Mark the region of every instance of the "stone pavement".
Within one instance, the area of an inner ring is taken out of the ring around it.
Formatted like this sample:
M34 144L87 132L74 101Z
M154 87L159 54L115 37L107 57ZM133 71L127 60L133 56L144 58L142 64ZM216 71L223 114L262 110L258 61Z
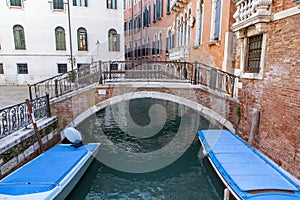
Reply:
M4 108L8 106L20 103L25 102L26 99L30 97L29 96L28 86L0 86L0 109Z

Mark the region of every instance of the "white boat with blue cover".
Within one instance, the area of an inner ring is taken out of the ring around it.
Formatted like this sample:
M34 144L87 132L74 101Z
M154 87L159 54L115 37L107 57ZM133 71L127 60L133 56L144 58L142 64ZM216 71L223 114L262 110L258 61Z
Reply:
M32 200L55 199L64 199L74 187L91 163L99 148L100 143L92 143L76 147L71 144L60 144L51 148L36 158L9 175L0 181L0 200L6 200L12 199L19 200Z
M206 156L227 189L235 199L266 200L300 200L300 187L296 179L289 176L280 169L272 162L233 133L227 130L200 130L198 133L200 141L202 144L204 156Z

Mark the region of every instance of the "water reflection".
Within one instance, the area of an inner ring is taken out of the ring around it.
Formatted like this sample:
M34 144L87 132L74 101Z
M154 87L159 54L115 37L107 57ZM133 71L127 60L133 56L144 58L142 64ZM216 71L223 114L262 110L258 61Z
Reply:
M172 102L147 98L149 99L137 99L126 102L119 103L106 108L93 115L83 122L77 127L84 135L84 142L101 142L102 146L100 151L88 172L76 188L67 199L185 199L219 199L219 198L206 173L197 155L200 149L200 144L196 136L197 129L217 128L196 112L184 106ZM157 127L151 127L147 130L158 132L147 137L139 137L138 133L132 134L127 132L128 126L132 126L132 122L135 126L142 127L146 127L153 123L158 123ZM154 169L152 170L145 170L143 174L140 169ZM151 113L151 107L155 112ZM157 107L153 109L153 104Z

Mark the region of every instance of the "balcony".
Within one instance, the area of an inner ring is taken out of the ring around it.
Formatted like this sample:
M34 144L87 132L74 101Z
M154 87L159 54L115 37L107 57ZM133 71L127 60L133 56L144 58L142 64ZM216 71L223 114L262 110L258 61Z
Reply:
M171 0L171 5L170 3L171 9L171 10L175 12L176 13L180 12L184 7L186 3L187 4L190 0Z
M271 20L272 14L272 0L233 0L233 4L234 2L237 9L233 16L236 21L232 26L233 31L236 32L253 25L255 25L256 28L258 32L265 32L267 28L268 22L272 21Z
M299 9L300 9L300 0L292 0L293 2L297 4Z
M189 57L189 47L187 46L179 46L181 47L176 47L172 49L169 50L169 60L174 61L186 61Z

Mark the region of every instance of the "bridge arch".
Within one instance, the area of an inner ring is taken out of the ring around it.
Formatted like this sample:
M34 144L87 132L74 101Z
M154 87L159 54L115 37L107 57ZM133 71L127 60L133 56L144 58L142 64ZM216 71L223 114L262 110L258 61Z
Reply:
M111 105L124 101L141 98L152 98L170 101L186 106L197 111L204 117L211 122L217 125L224 127L230 131L235 132L234 125L228 120L218 113L211 109L194 101L192 101L186 98L167 93L154 91L137 91L133 92L130 92L114 96L104 100L100 102L83 112L79 115L71 122L70 126L76 126L83 121L93 114Z

